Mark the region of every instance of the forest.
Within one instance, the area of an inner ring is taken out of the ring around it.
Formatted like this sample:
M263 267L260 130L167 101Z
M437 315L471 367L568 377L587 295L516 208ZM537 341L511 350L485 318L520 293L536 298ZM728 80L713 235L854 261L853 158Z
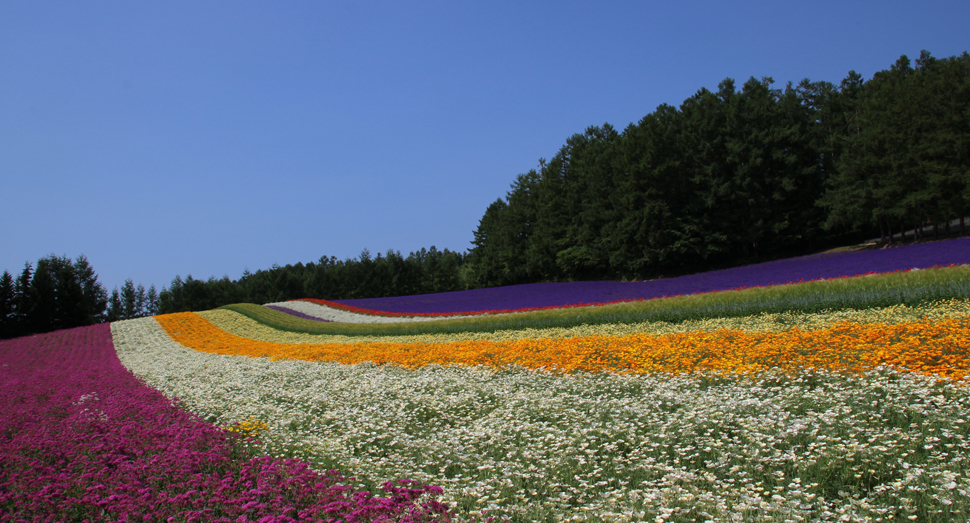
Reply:
M16 278L6 269L0 278L0 339L9 338L113 321L158 314L158 294L154 284L147 290L140 284L136 286L131 279L127 279L121 289L115 288L109 295L98 280L96 272L82 253L75 261L66 256L52 255L39 259L35 266L27 261L22 271Z
M824 248L878 238L888 243L901 230L916 229L920 241L926 225L931 235L951 234L950 219L959 219L959 232L963 234L970 200L970 55L936 59L924 50L914 64L905 56L867 82L853 71L838 85L807 80L776 90L771 78L749 79L738 89L731 78L721 82L716 92L702 88L678 107L663 105L620 133L607 123L571 137L550 160L540 159L538 168L517 176L508 193L488 207L475 233L468 260L474 285L485 287L541 281L655 278L813 252Z
M721 81L716 92L702 88L677 107L664 104L620 132L607 123L571 136L554 156L515 178L508 192L486 208L466 253L424 248L405 257L393 249L373 256L366 248L356 260L322 256L318 261L244 272L239 279L176 277L160 293L129 281L107 294L84 255L75 260L54 254L26 266L17 278L6 270L0 280L0 337L11 337L106 321L189 310L204 310L239 302L264 303L299 298L348 299L419 294L548 281L651 279L799 255L876 238L891 244L900 231L915 230L916 240L967 233L965 218L970 210L970 54L939 59L924 50L914 64L905 56L867 81L853 70L838 84L807 80L776 89L771 77L751 78L738 88L732 78Z

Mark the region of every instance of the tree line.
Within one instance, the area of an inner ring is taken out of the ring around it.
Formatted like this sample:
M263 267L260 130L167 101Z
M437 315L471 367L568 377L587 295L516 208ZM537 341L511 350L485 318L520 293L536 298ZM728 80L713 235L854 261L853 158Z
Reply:
M466 289L469 281L464 254L445 249L440 251L434 245L429 249L423 248L404 257L399 251L391 250L374 256L365 248L357 259L339 260L335 257L321 257L317 262L273 267L253 273L246 270L238 280L232 280L227 276L217 280L214 276L204 280L178 276L159 295L159 313L166 313L212 309L227 304L244 302L262 304L299 298L348 299L411 295L452 291Z
M147 290L141 285L136 286L129 278L119 292L117 287L109 295L97 278L96 272L83 254L73 261L70 257L52 254L37 261L36 265L27 262L19 275L15 277L6 269L0 277L0 339L9 338L95 324L95 323L153 315L158 312L158 296L154 285Z
M84 254L74 261L65 256L50 255L33 264L27 262L18 278L6 270L0 278L0 338L9 338L61 329L173 312L207 310L231 303L245 302L262 304L298 298L347 299L422 294L466 289L468 278L465 254L431 246L404 256L394 249L373 257L366 248L358 258L339 259L324 256L317 262L273 267L267 270L247 271L237 280L211 277L207 280L176 276L169 286L158 293L154 285L148 288L127 279L121 289L116 288L109 294L97 280L97 276Z
M468 260L471 285L485 287L543 281L650 278L806 253L830 245L879 237L889 242L898 231L943 223L949 234L951 219L966 217L970 201L970 61L968 54L938 60L923 51L914 68L906 56L865 82L854 70L839 84L806 81L777 90L771 78L750 79L738 89L732 79L722 81L715 92L702 88L678 107L665 104L619 133L607 123L571 137L550 160L540 159L538 167L516 177L509 192L487 208L475 232Z
M349 299L432 293L542 281L654 278L801 254L875 237L890 243L898 232L915 228L917 237L965 232L970 199L970 54L938 59L923 51L914 64L905 56L866 82L854 70L838 85L807 80L776 89L771 78L750 79L738 89L731 78L720 83L716 92L702 88L678 107L665 104L621 132L606 123L572 136L550 160L540 159L538 168L517 176L505 196L489 205L473 234L472 248L464 253L424 248L405 257L393 249L373 257L366 248L356 260L322 256L318 261L242 273L240 279L177 277L160 292L128 281L108 295L84 255L76 259L52 255L25 266L18 278L5 271L0 281L0 338L161 313L210 309L236 302L266 303L297 298Z

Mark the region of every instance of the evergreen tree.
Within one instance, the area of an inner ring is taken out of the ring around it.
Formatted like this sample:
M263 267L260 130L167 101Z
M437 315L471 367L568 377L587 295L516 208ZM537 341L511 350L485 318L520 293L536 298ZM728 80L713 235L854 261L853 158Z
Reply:
M74 262L66 256L54 258L52 265L57 268L54 274L55 281L56 311L54 329L72 328L79 326L88 325L88 312L85 308L84 290L76 272Z
M683 115L680 138L684 170L689 173L693 202L689 208L693 215L690 229L699 241L689 242L699 248L689 265L694 268L713 263L722 262L730 258L736 233L738 217L732 206L732 188L733 174L727 162L728 116L728 108L736 94L733 80L727 79L719 83L719 91L715 93L703 88L681 105L680 110Z
M583 135L576 134L567 140L569 159L564 179L565 203L570 218L565 233L565 243L556 255L556 263L566 279L589 279L602 278L610 273L609 232L617 220L617 215L612 197L615 183L614 166L619 136L612 126L605 124L601 127L589 127Z
M13 337L15 332L15 313L16 285L13 277L6 269L0 279L0 339Z
M20 336L30 333L30 313L33 303L31 291L31 286L33 278L33 267L30 262L26 262L23 270L17 279L15 283L14 314L14 336Z
M570 210L564 189L566 175L569 164L569 146L563 146L557 154L547 162L543 159L539 159L540 167L537 181L532 188L531 195L534 199L534 220L525 255L526 271L532 281L563 279L560 267L556 263L558 253L568 247L567 230L571 220ZM473 268L473 264L468 265Z
M877 209L873 188L875 168L871 165L868 152L871 147L868 130L864 135L863 112L864 95L863 91L865 83L860 74L851 70L847 77L842 81L839 94L834 103L827 106L832 118L833 134L836 138L829 149L833 155L834 170L826 177L825 189L816 204L826 209L827 216L822 226L827 229L840 228L850 230L857 230L873 225L881 226L882 236L886 237L886 224L881 209ZM843 144L839 147L839 136Z
M171 282L169 287L163 289L159 296L159 314L167 314L177 312L182 312L188 310L185 306L184 301L184 282L178 274ZM254 300L255 303L267 303L271 300L261 301L263 300Z
M504 226L507 219L505 215L508 205L505 200L499 198L487 208L474 233L472 242L474 246L471 252L472 262L475 266L475 278L477 284L486 287L503 285L510 280L510 271L505 262L508 257L506 244L508 235Z
M624 275L640 277L655 277L673 268L693 261L695 257L702 254L704 237L696 224L702 217L694 192L691 172L686 169L680 138L683 115L674 107L662 104L656 110L625 130L618 170L624 177L618 181L614 204L620 217L610 238L611 266L621 268Z
M108 304L106 317L106 321L111 322L127 319L124 315L124 305L120 295L119 290L116 286L112 291L108 300Z
M147 305L146 314L149 316L154 316L158 314L159 304L159 298L158 293L154 284L149 287L147 294Z
M48 332L57 328L57 293L55 277L57 269L56 262L52 263L53 256L39 260L31 282L29 291L31 299L31 307L28 312L28 332L33 333Z
M102 284L98 282L97 275L85 256L81 254L74 263L74 272L81 288L81 309L83 317L81 325L89 325L103 321L107 303L107 293Z
M140 314L137 290L131 278L125 280L120 292L121 306L121 319L130 319L138 317Z
M136 317L143 317L147 315L148 300L146 290L143 285L139 283L136 289Z
M970 208L967 197L970 168L970 113L967 109L970 105L970 56L965 52L962 56L941 60L933 58L925 49L918 60L911 81L915 84L911 90L914 116L911 135L914 143L910 150L915 165L927 181L926 194L922 199L927 210L926 215L935 224L947 222L951 219L966 216Z

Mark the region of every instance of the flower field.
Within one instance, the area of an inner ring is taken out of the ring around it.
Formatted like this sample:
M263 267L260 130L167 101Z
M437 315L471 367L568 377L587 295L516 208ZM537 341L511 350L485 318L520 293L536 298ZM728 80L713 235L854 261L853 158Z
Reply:
M627 300L635 300L784 284L793 282L858 276L868 274L931 268L937 266L962 265L970 261L970 237L950 240L900 246L891 249L829 252L677 277L648 281L616 282L574 282L529 284L503 288L491 288L426 295L342 300L333 303L356 309L406 314L453 314L463 312L534 309L581 304L608 303Z
M970 269L955 266L864 278L722 292L602 306L410 321L392 315L386 322L350 324L353 312L306 301L229 307L197 313L177 313L0 342L1 427L0 521L44 521L45 510L58 515L50 521L259 521L549 521L968 521L970 510Z
M384 498L354 489L347 480L335 474L310 470L303 461L255 455L244 448L244 440L199 418L134 377L118 360L108 324L0 341L0 477L0 521L140 521L223 521L286 521L339 518L343 521L370 522L381 516L423 522L446 512L424 495L438 490L408 482L385 485Z

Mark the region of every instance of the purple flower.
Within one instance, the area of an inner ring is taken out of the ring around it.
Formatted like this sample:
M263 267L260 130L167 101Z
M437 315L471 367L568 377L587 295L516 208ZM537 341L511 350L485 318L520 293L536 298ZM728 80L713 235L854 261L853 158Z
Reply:
M967 263L970 259L970 237L927 243L913 244L891 248L816 254L697 274L649 281L590 281L530 284L444 293L382 298L334 300L338 303L378 311L404 313L450 313L547 307L635 300L727 290L737 288L783 284L792 282L906 270Z
M266 305L266 307L298 317L311 320L329 322L330 320L314 317L287 307L280 306L276 305Z

